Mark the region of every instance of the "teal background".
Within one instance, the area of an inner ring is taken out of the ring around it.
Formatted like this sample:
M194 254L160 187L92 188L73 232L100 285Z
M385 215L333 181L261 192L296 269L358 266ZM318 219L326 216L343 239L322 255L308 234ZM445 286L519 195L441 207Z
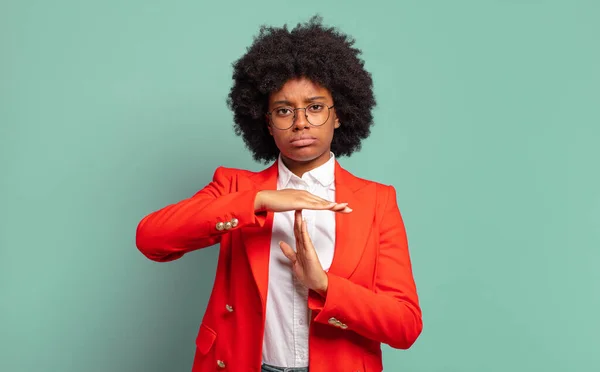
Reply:
M145 214L193 194L209 181L217 165L262 170L232 131L232 116L224 103L231 84L231 63L242 54L261 24L295 24L319 12L327 22L354 36L373 75L378 102L372 134L360 152L340 163L358 176L394 185L406 224L424 317L424 333L410 351L384 349L385 371L445 372L564 371L600 371L600 119L600 3L596 1L505 0L292 2L288 1L214 2L186 1L4 1L0 3L0 372L53 371L190 371L194 348L194 339L212 284L218 249L198 250L173 263L153 263L141 255L134 246L135 226Z

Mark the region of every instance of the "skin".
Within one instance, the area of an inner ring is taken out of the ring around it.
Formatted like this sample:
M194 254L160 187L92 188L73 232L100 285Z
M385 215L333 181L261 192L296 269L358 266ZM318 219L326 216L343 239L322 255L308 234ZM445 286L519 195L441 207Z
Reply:
M296 251L288 242L279 242L281 250L290 261L293 273L304 286L326 297L328 285L328 278L319 261L316 251L308 234L306 224L302 217L302 209L329 210L339 213L351 213L352 209L345 203L338 203L326 200L303 190L284 189L286 190L262 190L258 192L255 201L255 212L269 211L274 212L295 211L294 230ZM282 157L284 164L295 174L300 177L305 173L329 161L331 145L335 129L340 128L340 122L333 108L328 121L319 127L312 126L307 120L303 110L296 111L296 116L293 126L285 131L272 127L267 116L267 124ZM282 106L289 106L302 109L311 103L333 106L334 102L329 90L305 78L287 80L280 90L272 93L269 98L269 111ZM299 145L292 142L300 136L310 136L313 140L309 145Z
M311 125L307 120L303 110L296 111L296 118L293 127L284 131L269 125L269 131L281 153L284 164L295 174L300 177L304 173L321 165L328 162L334 130L341 126L334 107L327 122L317 127ZM305 78L291 79L284 84L280 90L271 94L269 98L269 111L285 105L296 108L305 107L310 103L318 103L330 106L334 104L331 94L327 89ZM309 135L317 139L315 143L308 146L296 147L290 141L302 135Z

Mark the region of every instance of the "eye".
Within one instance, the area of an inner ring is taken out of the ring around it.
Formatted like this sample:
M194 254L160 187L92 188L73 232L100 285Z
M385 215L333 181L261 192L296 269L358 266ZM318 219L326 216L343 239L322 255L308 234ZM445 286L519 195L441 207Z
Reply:
M313 104L309 106L309 110L313 112L318 112L323 110L324 106L325 105L319 104Z
M288 116L292 114L293 114L293 110L291 108L287 107L280 107L282 108L278 108L275 110L275 114L278 116Z

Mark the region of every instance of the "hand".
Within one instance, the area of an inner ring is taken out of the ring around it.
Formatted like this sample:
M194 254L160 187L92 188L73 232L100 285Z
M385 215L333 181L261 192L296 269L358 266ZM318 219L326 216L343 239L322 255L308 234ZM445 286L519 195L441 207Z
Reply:
M294 230L296 249L295 253L291 246L283 241L279 243L282 251L292 264L292 271L299 281L308 288L311 289L324 296L327 291L328 283L328 277L321 265L314 247L308 234L307 225L302 216L302 210L295 210L295 217Z
M258 192L255 198L255 211L262 211L283 212L295 210L309 209L316 210L330 210L335 212L346 213L352 212L347 203L338 203L329 201L319 197L307 191L290 189L285 189L281 190L262 190Z

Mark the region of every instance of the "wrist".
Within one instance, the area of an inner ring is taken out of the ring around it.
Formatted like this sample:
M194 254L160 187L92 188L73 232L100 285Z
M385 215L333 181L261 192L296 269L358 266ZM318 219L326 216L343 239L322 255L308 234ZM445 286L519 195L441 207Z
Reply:
M328 287L328 277L326 273L325 272L324 277L320 285L319 285L313 290L323 297L325 297L327 293Z
M258 191L255 196L254 203L254 211L256 212L260 212L263 210L263 206L261 196L262 191Z

